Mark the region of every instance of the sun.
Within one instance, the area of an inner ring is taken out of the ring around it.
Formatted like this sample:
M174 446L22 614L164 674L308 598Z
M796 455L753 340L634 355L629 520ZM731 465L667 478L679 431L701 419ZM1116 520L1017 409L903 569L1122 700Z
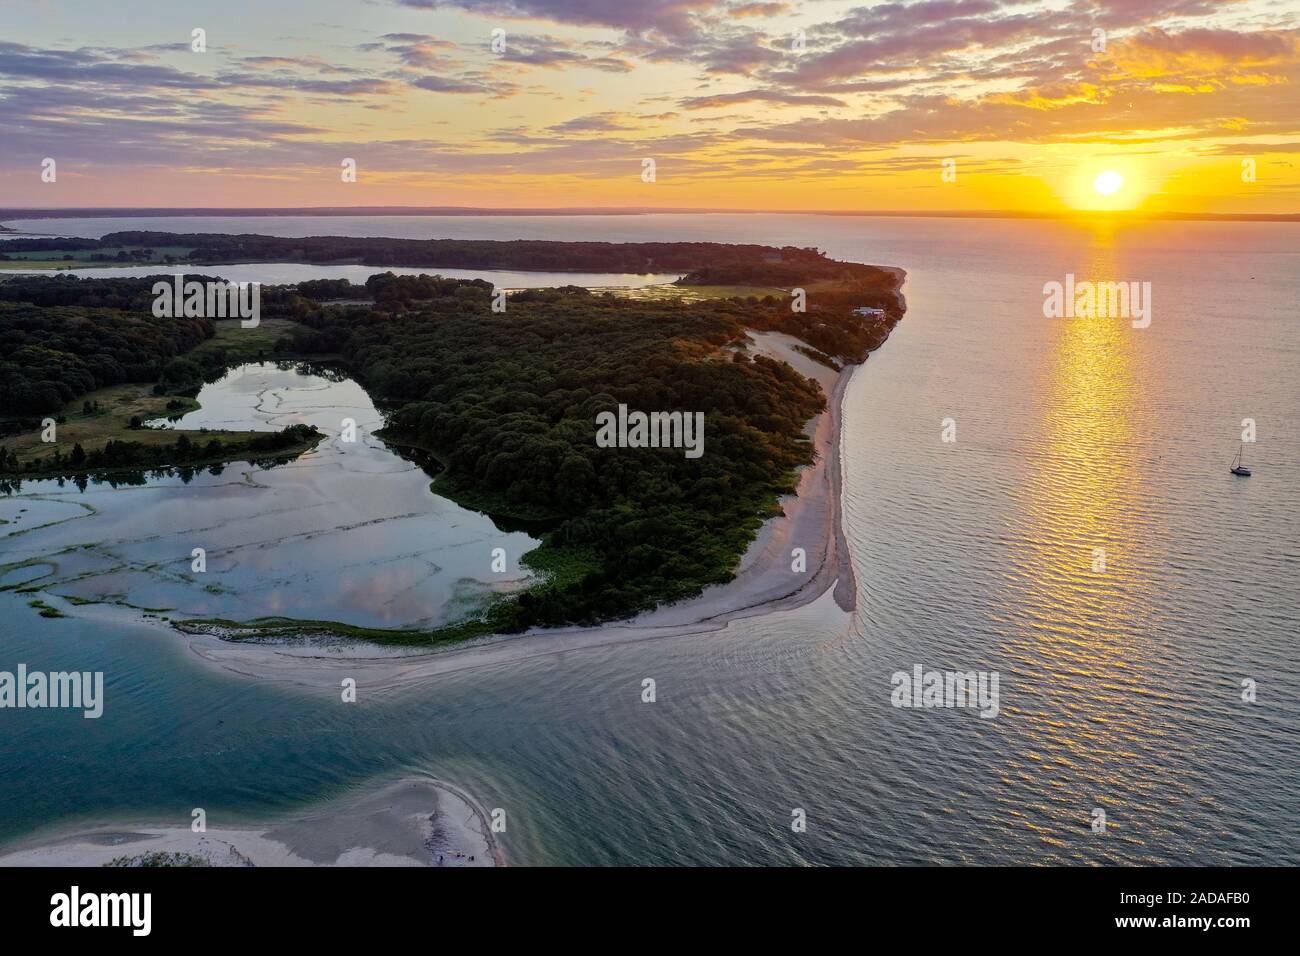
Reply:
M1112 196L1124 186L1123 176L1115 170L1105 170L1097 175L1093 182L1093 189L1099 194L1105 196Z
M1139 159L1123 156L1099 156L1062 166L1063 177L1057 193L1067 206L1080 212L1109 214L1139 208L1158 186L1159 177Z

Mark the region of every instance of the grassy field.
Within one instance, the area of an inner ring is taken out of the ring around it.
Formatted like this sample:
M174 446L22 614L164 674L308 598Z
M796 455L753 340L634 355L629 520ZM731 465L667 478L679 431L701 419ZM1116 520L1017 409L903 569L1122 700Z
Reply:
M130 428L131 417L138 416L142 421L184 414L201 407L194 399L173 395L154 396L151 385L133 383L96 390L70 403L63 411L66 421L56 427L57 442L44 443L39 429L0 438L0 445L16 455L20 463L51 458L56 447L65 458L71 455L75 445L80 444L86 453L101 450L108 441L129 441L152 447L172 446L181 435L193 436L193 441L219 439L228 446L222 458L187 459L185 464L200 467L232 460L247 460L249 452L235 447L255 437L267 435L267 431L255 431ZM260 453L259 458L291 458L315 446L319 438L282 448L272 454ZM85 413L81 403L87 400L100 402L100 412ZM138 466L120 469L126 473L146 470ZM167 410L167 402L180 402L182 407Z
M126 439L152 445L173 443L177 436L175 432L145 429L129 429L132 416L139 416L143 421L186 412L200 407L193 399L152 395L152 385L133 383L112 386L91 392L68 403L60 413L68 420L56 428L57 443L42 443L40 429L0 438L0 444L16 454L22 462L51 455L56 447L65 456L71 454L74 444L80 443L84 450L101 449L108 440ZM100 412L87 415L83 410L83 401L99 402ZM185 408L169 411L165 406L172 400L184 402Z
M180 259L190 254L192 247L167 246L163 247L152 247L152 256L144 260L118 261L91 260L94 255L107 255L114 258L122 250L129 253L143 251L144 247L114 247L90 250L22 251L7 253L9 260L0 262L0 269L43 270L76 269L121 266L125 267L152 264L164 264L167 255Z
M592 288L594 294L609 292L636 301L645 301L673 299L685 302L694 302L712 299L753 296L760 298L770 295L779 298L789 298L789 293L785 290L773 287L763 287L720 285L680 285L669 283L652 285L636 288Z
M294 331L305 328L298 323L284 318L262 318L256 327L246 329L241 326L240 319L214 320L216 335L182 356L200 361L208 354L217 349L223 349L229 364L275 359L273 352L276 341L284 336L292 336Z
M0 261L0 272L7 270L19 270L26 272L39 270L46 271L73 270L83 268L90 268L93 264L87 263L80 265L72 262L37 260L25 260L21 261Z
M74 445L79 443L86 452L102 449L107 441L128 440L152 446L174 444L179 433L174 430L133 429L129 428L132 417L138 417L143 421L184 414L200 407L195 399L174 395L154 395L152 383L128 383L96 390L71 401L55 417L66 417L66 422L56 427L57 443L42 443L40 428L0 438L0 444L17 455L21 462L51 456L56 447L63 456L70 455ZM207 352L222 348L228 365L275 359L274 346L278 339L302 326L288 319L262 319L256 328L243 329L238 319L216 321L216 335L188 353L186 358L200 358ZM208 438L246 438L259 432L211 430L203 434ZM99 412L84 413L83 402L99 403ZM181 407L168 410L168 402L180 402ZM312 360L325 361L330 356L314 356Z

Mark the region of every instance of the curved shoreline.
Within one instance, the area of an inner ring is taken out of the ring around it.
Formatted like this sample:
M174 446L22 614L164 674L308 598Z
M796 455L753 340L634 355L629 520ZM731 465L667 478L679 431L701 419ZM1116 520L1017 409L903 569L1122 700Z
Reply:
M352 677L370 693L390 691L448 673L617 644L718 631L737 620L804 607L831 590L836 604L847 613L856 607L856 578L843 528L841 455L843 404L856 364L835 372L793 349L798 340L781 333L749 331L760 352L788 362L799 372L819 381L827 395L827 409L809 421L807 429L814 446L814 463L801 471L795 494L782 499L783 514L766 521L741 559L735 578L690 600L649 611L629 620L588 627L531 630L519 635L499 635L450 648L419 650L387 648L371 644L254 643L225 640L214 634L189 632L166 625L170 634L181 634L192 654L209 665L238 675L337 693L341 678ZM802 548L806 554L806 571L793 571L793 548Z
M263 823L214 824L202 833L192 832L189 819L174 823L141 822L127 818L105 823L63 826L24 837L0 850L0 866L83 866L130 865L141 858L172 860L175 865L192 865L196 859L209 866L506 866L505 856L493 835L485 812L465 791L425 774L409 774L321 804Z
M845 397L857 365L829 368L798 349L804 344L792 335L747 330L754 352L782 361L822 386L827 406L804 427L813 449L813 463L799 470L795 492L780 499L782 513L764 522L739 561L734 578L686 601L657 608L624 621L487 636L448 646L429 647L386 645L330 638L325 621L319 634L304 629L301 638L283 641L231 640L220 627L186 628L185 622L131 615L131 623L160 629L173 644L178 634L184 639L180 646L208 665L229 673L336 694L343 678L352 678L369 693L393 691L444 674L651 639L709 633L727 628L732 622L805 607L828 593L843 612L855 610L858 586L843 526L841 450ZM74 605L51 596L54 609L77 616L119 621L124 617L119 608ZM907 307L901 291L907 274L899 267L880 267L897 279L894 292L903 311Z
M336 694L342 677L352 677L367 695L393 692L446 674L621 644L720 631L736 621L797 609L829 597L844 613L856 610L857 582L843 525L842 456L844 402L857 365L833 371L794 349L799 340L779 333L750 332L758 351L784 361L821 384L827 396L826 409L806 425L814 450L814 464L801 469L795 493L782 499L782 514L765 522L742 557L733 581L710 588L693 600L659 608L627 621L593 627L529 631L436 650L398 651L369 644L261 644L226 641L214 635L180 632L161 620L143 620L171 642L179 632L197 659L228 673ZM190 854L216 865L437 865L437 848L430 849L433 835L440 832L451 865L506 865L481 807L467 794L428 776L409 777L317 805L267 825L236 824L193 835L187 819L173 824L118 822L86 823L37 832L0 849L0 865L101 865L119 857L152 854ZM121 619L120 609L82 608L77 613ZM807 552L803 572L792 569L793 549ZM359 822L377 816L384 822L361 833ZM450 824L439 830L439 815Z

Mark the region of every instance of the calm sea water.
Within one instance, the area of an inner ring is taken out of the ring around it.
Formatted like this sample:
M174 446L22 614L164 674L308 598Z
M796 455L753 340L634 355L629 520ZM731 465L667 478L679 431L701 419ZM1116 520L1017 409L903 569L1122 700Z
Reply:
M260 282L266 284L287 284L316 279L346 279L354 284L364 284L367 278L379 272L392 272L399 275L418 275L433 272L448 278L482 278L503 289L554 287L568 285L636 288L675 281L681 274L636 274L491 270L435 269L404 267L380 267L356 265L328 265L270 262L238 264L170 266L164 265L77 268L66 271L80 278L125 278L158 275L200 275L216 276L230 282ZM60 270L6 269L3 274L54 275Z
M61 712L0 711L0 840L50 824L133 813L187 821L194 805L214 816L263 817L419 766L462 784L486 806L507 808L506 851L514 863L1300 863L1300 722L1294 642L1300 611L1300 506L1296 499L1300 268L1300 228L1292 224L1175 223L1117 228L1032 222L765 216L639 216L569 219L213 220L94 222L96 229L149 228L277 233L747 241L818 246L839 257L906 267L909 312L887 344L856 374L845 401L845 516L860 587L858 614L844 617L829 602L738 623L722 633L608 648L447 677L387 700L348 705L199 668L167 633L133 625L40 619L20 595L0 594L0 667L104 669L109 703L98 722ZM890 706L890 674L916 666L999 672L1001 714L988 721L969 710L905 710ZM1152 324L1136 330L1124 319L1044 319L1042 285L1066 277L1152 283ZM1255 420L1258 441L1245 446L1250 480L1228 474L1246 417ZM642 678L657 679L658 703L640 703ZM792 809L807 811L807 833L791 832ZM1106 833L1092 832L1095 809L1106 811ZM1256 702L1242 702L1245 680L1256 682ZM940 440L948 418L957 441Z

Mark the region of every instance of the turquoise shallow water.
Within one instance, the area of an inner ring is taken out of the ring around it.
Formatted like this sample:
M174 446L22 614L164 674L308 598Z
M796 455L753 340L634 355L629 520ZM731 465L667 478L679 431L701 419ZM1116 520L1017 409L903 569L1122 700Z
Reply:
M55 823L132 814L185 821L195 805L216 816L264 817L418 765L509 811L505 850L514 863L1300 863L1300 764L1294 635L1300 612L1300 516L1296 496L1299 331L1292 312L1300 287L1300 229L1291 224L1160 224L1117 231L1033 222L852 219L792 216L650 216L583 221L457 220L454 234L437 222L373 223L373 232L571 238L709 239L818 245L837 256L908 268L909 315L855 378L845 399L845 523L859 578L859 612L850 620L826 604L750 620L717 634L613 647L442 678L393 698L348 705L199 668L166 632L136 624L40 619L20 595L0 594L0 667L105 670L108 704L97 722L64 712L0 711L0 840ZM990 721L964 710L901 710L890 706L890 674L914 666L999 672L1001 714ZM1042 284L1066 275L1152 282L1153 324L1042 318ZM1259 440L1245 451L1256 476L1242 481L1226 473L1245 417L1256 419ZM642 678L656 678L658 702L640 703ZM807 833L790 832L794 807L808 811ZM1257 703L1241 702L1241 680L1257 681ZM1095 808L1108 814L1104 836L1089 828ZM940 441L943 419L953 419L957 441ZM1094 571L1095 548L1105 548L1106 571Z

